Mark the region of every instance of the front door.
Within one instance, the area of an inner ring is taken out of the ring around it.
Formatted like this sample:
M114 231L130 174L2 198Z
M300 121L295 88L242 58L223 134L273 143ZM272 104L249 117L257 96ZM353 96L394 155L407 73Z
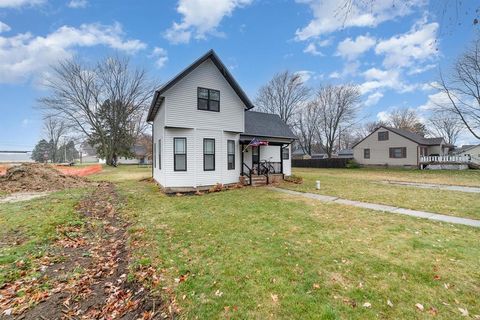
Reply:
M259 169L259 147L257 146L252 146L252 168L254 171L255 169L258 175Z

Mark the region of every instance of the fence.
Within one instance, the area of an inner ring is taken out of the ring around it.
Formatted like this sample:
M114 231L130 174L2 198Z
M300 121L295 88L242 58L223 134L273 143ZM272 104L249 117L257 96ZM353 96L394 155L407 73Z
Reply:
M467 163L471 161L471 156L466 155L462 156L462 155L458 156L448 155L444 155L442 156L421 156L420 158L420 162L423 163L435 162L436 163Z
M343 158L330 158L328 159L292 159L292 167L317 168L345 168L349 159Z

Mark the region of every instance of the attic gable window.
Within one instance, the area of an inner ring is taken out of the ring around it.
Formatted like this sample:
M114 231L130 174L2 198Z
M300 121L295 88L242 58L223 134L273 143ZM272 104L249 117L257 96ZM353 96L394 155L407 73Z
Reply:
M198 110L203 110L220 112L220 91L217 90L198 87L197 91L198 105Z
M389 132L387 131L381 131L379 132L378 133L378 141L385 141L389 140Z

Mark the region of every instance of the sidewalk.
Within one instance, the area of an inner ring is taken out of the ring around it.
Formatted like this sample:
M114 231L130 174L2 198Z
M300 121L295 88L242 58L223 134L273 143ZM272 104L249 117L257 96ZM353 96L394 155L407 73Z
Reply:
M438 184L420 183L409 182L397 181L385 181L385 183L396 185L409 186L428 189L436 189L443 190L456 191L472 193L480 193L480 187L461 186L451 185L442 185Z
M347 205L379 211L405 215L450 223L459 224L480 228L480 220L457 217L439 214L396 207L392 206L356 201L349 200L336 197L317 194L300 192L275 187L271 188L276 191L292 195L300 196L325 202L330 202Z

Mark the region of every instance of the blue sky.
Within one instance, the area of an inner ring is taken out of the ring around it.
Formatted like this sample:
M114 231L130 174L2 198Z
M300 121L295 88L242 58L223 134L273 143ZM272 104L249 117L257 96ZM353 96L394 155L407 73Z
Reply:
M31 150L42 134L42 121L36 100L49 93L42 86L42 80L55 62L75 55L88 62L93 62L108 55L117 53L128 56L134 64L146 68L159 82L167 80L210 48L214 48L250 97L254 98L259 87L271 78L274 73L287 69L302 73L308 85L315 87L321 84L347 82L356 83L361 87L363 103L362 116L371 120L379 119L392 108L407 107L418 110L423 117L428 117L430 107L443 99L429 85L437 79L439 67L446 70L479 31L472 23L478 4L474 1L466 1L457 9L452 5L443 13L442 1L401 1L385 0L368 7L354 6L346 20L339 8L340 0L299 0L295 1L247 0L108 1L76 0L59 1L49 0L0 0L0 150ZM476 142L465 133L459 143Z

